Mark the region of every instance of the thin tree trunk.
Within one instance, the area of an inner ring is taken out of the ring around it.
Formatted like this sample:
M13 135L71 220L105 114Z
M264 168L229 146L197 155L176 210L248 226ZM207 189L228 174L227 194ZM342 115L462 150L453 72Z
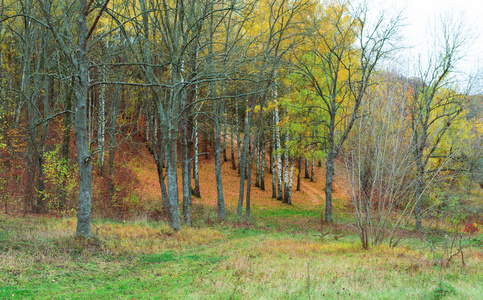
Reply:
M257 158L256 165L255 187L260 187L260 166L260 156L261 154L260 147L259 145L255 145L257 150L256 155Z
M275 153L277 158L277 164L278 186L278 193L277 200L283 200L283 193L282 172L282 168L281 153L279 153L281 149L281 143L279 123L278 105L275 109L275 132L277 147L277 152Z
M269 157L269 173L272 174L274 173L274 162L275 162L273 158L273 150L274 146L273 146L275 139L274 131L273 130L273 126L271 126L270 129L270 138ZM273 116L272 119L273 121Z
M289 192L289 188L288 184L289 176L289 167L290 163L289 158L289 152L288 145L290 137L288 131L285 136L285 141L284 166L284 183L283 181L284 187L283 202L288 204Z
M28 117L30 130L28 131L27 148L27 162L30 167L27 170L25 202L25 213L30 212L34 212L34 201L35 171L36 162L35 159L37 128L35 125L37 122L36 117L36 111L34 103L31 98L31 72L32 58L31 51L32 53L31 36L30 19L26 18L24 20L24 32L22 40L23 42L23 65L21 85L21 90L24 97L28 101L27 106ZM20 102L17 117L18 121L16 123L18 124L20 117L22 103ZM26 12L29 13L31 9L31 5L26 5Z
M104 154L105 132L105 86L104 84L100 86L99 99L98 117L97 140L98 148L100 152L98 156L98 162L97 162L99 174L102 176L104 175L104 158L105 158ZM106 81L106 73L105 66L101 67L102 81Z
M169 207L168 199L167 190L164 178L164 170L163 172L164 164L164 149L163 145L159 145L158 141L163 140L163 136L159 139L157 135L158 129L154 130L157 126L158 122L157 121L157 117L158 116L154 115L148 118L154 123L152 124L153 130L151 130L152 137L150 138L152 151L155 161L157 169L158 177L158 181L160 185L162 201L162 206L164 211L168 213L168 205ZM148 115L151 115L147 108ZM110 178L111 176L111 166L110 169Z
M228 161L226 152L226 148L227 130L226 112L226 108L225 106L223 117L224 126L223 137L223 161L226 162Z
M306 156L305 158L305 173L304 177L305 179L309 179L310 178L309 171L309 162Z
M194 119L194 128L193 126L194 134L194 163L193 174L195 182L194 193L194 195L198 198L202 197L201 196L200 192L199 175L199 153L198 122L198 116L199 115L195 114Z
M417 176L416 189L416 193L417 199L416 197L415 214L415 227L417 231L421 231L422 229L422 200L424 189L425 182L424 181L424 168L422 163L422 159L420 161L419 158L422 158L422 155L418 157L417 158L417 169L418 173Z
M311 170L310 181L313 182L314 182L314 170L315 162L315 158L314 156L312 157Z
M156 162L158 177L158 181L160 185L162 201L163 209L164 211L168 212L169 206L167 190L166 184L164 178L165 177L163 169L164 167L164 160L163 156L164 152L164 147L162 146L160 147L159 148L159 153L155 148L154 152L157 153L155 158Z
M292 198L292 192L293 174L294 164L292 161L291 163L289 179L288 190L288 195L287 204L292 205L291 196Z
M231 157L232 169L235 170L236 170L236 166L234 150L234 135L233 130L234 132L233 126L230 126L231 138Z
M72 117L70 113L66 113L68 114L64 114L63 121L63 130L62 155L62 165L63 171L67 173L69 166L69 159L70 141L72 125ZM73 77L71 86L67 85L66 89L67 89L64 105L65 110L72 111L72 106L73 86L75 82ZM67 200L67 192L65 186L65 182L62 186L59 207L60 211L66 208Z
M248 166L247 171L247 181L246 202L246 212L245 219L247 224L250 224L251 204L251 183L252 163L254 158L254 154L258 152L258 148L257 150L256 148L249 152L251 152L249 156ZM258 145L258 133L255 139L254 145Z
M245 180L247 173L246 175L247 162L250 138L250 128L252 116L255 108L255 100L253 99L251 104L251 108L249 112L247 110L247 118L246 116L243 150L241 155L239 171L240 169L240 180L239 197L237 213L240 222L242 218L242 212L244 193L244 184Z
M335 156L332 151L332 148L329 147L329 152L326 159L326 179L325 194L326 198L325 213L325 222L330 223L332 222L332 191L334 171L334 166Z
M273 199L277 199L277 192L276 173L276 151L275 146L276 148L275 140L276 142L276 137L275 130L272 130L272 138L270 148L270 160L271 164L272 182L272 197Z
M260 186L261 190L265 190L265 150L265 140L262 134L261 145L261 161L262 159L261 165L260 182Z
M38 149L39 152L37 157L38 161L39 176L38 180L37 195L37 206L40 212L46 212L45 194L44 196L45 186L44 158L44 154L47 137L48 133L49 123L48 121L43 123L43 131ZM43 98L44 116L49 116L49 92L51 92L49 76L45 76L43 91L44 89ZM46 62L48 60L47 52L44 52Z
M215 172L217 192L218 213L218 217L219 221L227 219L226 218L224 199L222 182L221 167L221 121L223 109L223 104L218 102L220 102L223 100L218 99L214 105L215 115L214 114L215 124L215 135L216 133L215 142Z
M181 137L181 155L182 177L183 203L183 220L185 224L189 227L191 227L191 216L190 212L191 200L191 181L189 169L188 145L187 120L187 112L186 110L182 117L180 129Z
M300 191L301 189L301 166L302 168L301 164L302 158L303 157L299 156L298 161L298 165L297 180L297 184L296 191Z
M239 122L238 107L237 103L235 103L236 125L236 134L237 142L238 160L238 169L239 175L241 172L241 165L240 161L242 156L241 153L241 143L239 126Z

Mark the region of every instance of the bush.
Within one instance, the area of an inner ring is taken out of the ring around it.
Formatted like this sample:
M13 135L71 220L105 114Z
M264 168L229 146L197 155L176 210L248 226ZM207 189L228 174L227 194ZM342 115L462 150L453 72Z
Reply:
M139 185L139 181L134 171L129 166L116 166L112 180L108 175L96 178L95 183L93 202L97 209L101 210L103 215L119 218L126 217L128 216L139 208L139 202L135 192L136 189Z
M77 164L71 164L66 159L61 156L60 145L54 150L46 152L43 154L44 162L45 190L42 192L47 203L47 208L57 208L61 210L67 209L73 206L78 192L78 182L77 178L78 170Z

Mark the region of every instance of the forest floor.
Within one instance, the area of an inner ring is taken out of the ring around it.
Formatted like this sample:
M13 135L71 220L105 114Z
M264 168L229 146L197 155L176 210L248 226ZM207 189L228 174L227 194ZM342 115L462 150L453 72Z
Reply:
M362 248L354 226L347 195L340 186L336 186L334 209L335 224L322 226L320 221L324 202L322 172L317 169L315 183L302 178L302 191L294 191L291 206L271 198L271 174L266 174L266 192L252 186L252 215L250 225L238 223L235 215L238 193L239 176L228 161L223 164L223 179L228 218L223 222L217 221L214 164L212 160L202 159L200 182L202 198L193 198L193 228L184 227L178 232L171 231L165 220L155 221L146 213L121 221L97 217L93 218L93 238L89 241L74 239L75 217L41 216L13 217L0 213L0 299L443 299L483 299L483 235L474 236L464 251L464 263L459 254L444 267L428 248L425 240L416 234L408 233L398 246L392 247L382 244L366 250ZM145 157L131 162L141 183L136 191L138 202L147 209L158 209L161 204L155 166Z

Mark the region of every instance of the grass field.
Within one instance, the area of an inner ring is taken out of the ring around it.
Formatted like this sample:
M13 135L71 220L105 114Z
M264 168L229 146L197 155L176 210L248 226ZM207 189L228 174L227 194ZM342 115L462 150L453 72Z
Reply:
M362 249L356 235L350 234L335 239L329 235L322 238L317 230L298 231L273 227L258 219L250 226L240 226L235 223L213 224L190 229L186 228L174 234L164 222L153 223L143 220L125 222L95 221L95 237L90 241L74 240L75 219L23 217L18 219L0 214L0 299L268 299L442 299L480 299L483 294L483 249L476 247L465 249L465 268L458 259L444 268L432 263L428 252L418 250L417 244L391 248L383 245L366 250Z
M396 248L383 244L366 250L362 249L343 188L336 186L334 206L334 218L337 223L322 228L320 220L323 209L323 178L316 178L316 182L302 181L302 191L294 193L291 207L271 198L270 178L267 173L267 191L252 188L252 217L250 225L239 224L234 213L237 201L237 173L229 169L229 163L223 164L226 205L228 209L228 220L222 223L216 221L216 194L213 165L211 161L204 161L201 176L202 198L193 200L193 228L184 227L178 232L171 231L165 220L155 221L146 213L131 217L124 221L115 221L95 216L93 220L93 238L89 241L74 239L76 219L68 216L10 216L0 213L0 299L443 299L483 299L483 248L480 243L475 243L464 249L465 267L459 256L454 258L448 266L441 267L421 237L411 232ZM134 167L142 184L136 192L143 212L159 206L160 202L155 168L146 161L139 161ZM481 233L476 239L483 240Z

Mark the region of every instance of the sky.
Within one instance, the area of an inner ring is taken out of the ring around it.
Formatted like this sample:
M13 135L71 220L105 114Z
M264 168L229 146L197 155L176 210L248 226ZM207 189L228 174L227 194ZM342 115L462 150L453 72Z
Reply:
M435 35L431 33L440 19L448 20L448 16L452 16L454 20L461 19L466 28L467 34L471 42L465 52L465 58L460 61L455 67L462 73L475 75L478 71L483 74L483 0L365 0L371 10L382 10L389 14L402 12L404 18L402 23L406 25L400 30L403 37L400 44L404 47L400 52L400 62L410 62L401 64L403 69L405 64L411 74L411 66L415 63L414 58L420 54L423 62L427 54ZM459 81L465 80L466 76L462 74L457 75ZM483 78L482 74L479 74L478 78Z

